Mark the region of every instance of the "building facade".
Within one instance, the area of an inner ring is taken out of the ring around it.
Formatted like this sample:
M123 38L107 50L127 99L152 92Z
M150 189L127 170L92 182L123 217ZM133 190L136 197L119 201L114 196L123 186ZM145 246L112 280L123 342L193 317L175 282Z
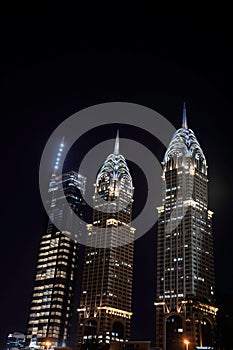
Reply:
M156 310L156 350L177 350L187 348L191 350L208 346L213 349L212 330L215 324L216 311L214 293L215 286L212 227L212 218L213 212L208 209L208 184L206 159L193 131L187 127L186 109L184 104L182 127L175 132L164 157L162 181L163 191L162 205L157 208L159 214L157 244L157 267Z
M78 242L71 237L74 227L72 227L72 217L77 215L81 218L83 214L83 201L81 191L85 190L86 179L82 176L74 171L68 172L62 175L57 176L55 170L49 183L48 198L49 214L50 218L46 232L42 236L39 249L33 293L28 323L27 334L27 342L31 348L38 348L47 342L51 347L68 345L73 313L73 300L76 278L78 255ZM65 230L61 232L52 222L55 216ZM65 197L69 204L68 209L65 207L63 201ZM76 239L80 232L76 232Z
M10 333L7 338L7 343L6 350L14 350L23 349L25 345L25 339L26 339L25 335L19 332L13 332L15 333Z
M100 170L96 178L95 191L93 198L93 223L87 226L87 243L85 255L80 306L78 310L79 314L78 329L78 336L77 343L79 349L84 342L95 340L108 344L113 341L123 341L130 338L130 328L132 292L134 236L134 229L131 225L132 215L133 189L132 179L124 157L119 152L119 136L116 137L114 153L109 155Z

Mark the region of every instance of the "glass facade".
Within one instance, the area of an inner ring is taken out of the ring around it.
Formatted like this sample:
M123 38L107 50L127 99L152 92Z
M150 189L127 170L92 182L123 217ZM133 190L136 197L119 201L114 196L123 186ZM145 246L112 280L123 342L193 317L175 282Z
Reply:
M71 321L73 313L73 300L78 258L78 245L77 241L73 239L72 217L77 215L81 218L83 214L83 201L81 193L85 190L86 179L78 173L72 171L59 176L53 174L49 185L48 198L49 214L50 218L46 232L42 236L40 244L36 270L35 282L33 292L27 331L27 343L33 348L42 344L46 341L50 342L52 346L65 346L69 344L69 338L71 326ZM55 216L65 230L61 231L54 226L51 220ZM65 197L70 205L66 208L63 203ZM77 239L80 233L76 227L75 235Z

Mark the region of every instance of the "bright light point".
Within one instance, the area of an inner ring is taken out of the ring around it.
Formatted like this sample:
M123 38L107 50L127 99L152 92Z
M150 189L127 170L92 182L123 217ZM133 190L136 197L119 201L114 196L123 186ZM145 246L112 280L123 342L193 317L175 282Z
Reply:
M64 146L63 142L60 146L63 147L64 147Z
M62 148L60 148L59 151L62 152Z
M189 344L191 343L186 339L184 339L184 344L188 345Z
M49 348L52 343L49 341L47 341L44 343L47 349Z
M58 169L58 166L56 164L55 169Z
M57 165L60 163L56 162L56 166Z
M61 156L61 153L58 153L58 156Z
M59 159L61 158L57 158L57 161L61 160Z

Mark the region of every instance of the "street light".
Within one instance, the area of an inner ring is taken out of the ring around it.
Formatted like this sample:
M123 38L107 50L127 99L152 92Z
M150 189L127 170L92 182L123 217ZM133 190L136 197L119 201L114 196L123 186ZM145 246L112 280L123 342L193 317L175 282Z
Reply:
M188 350L188 349L190 342L186 339L184 339L184 343L186 347L186 350Z
M47 350L50 348L51 342L50 341L46 341L45 344Z

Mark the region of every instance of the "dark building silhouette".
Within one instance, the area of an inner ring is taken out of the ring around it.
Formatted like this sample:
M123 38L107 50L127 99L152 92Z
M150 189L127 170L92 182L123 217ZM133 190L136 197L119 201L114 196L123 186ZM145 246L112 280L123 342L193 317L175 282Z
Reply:
M214 293L215 288L213 246L212 227L212 218L213 212L208 209L208 184L206 159L193 131L187 127L186 109L184 104L182 127L175 132L164 157L162 182L163 188L162 206L158 208L159 215L157 245L157 277L156 308L156 350L177 350L187 348L191 350L199 346L213 346L212 333L215 323L216 311Z

